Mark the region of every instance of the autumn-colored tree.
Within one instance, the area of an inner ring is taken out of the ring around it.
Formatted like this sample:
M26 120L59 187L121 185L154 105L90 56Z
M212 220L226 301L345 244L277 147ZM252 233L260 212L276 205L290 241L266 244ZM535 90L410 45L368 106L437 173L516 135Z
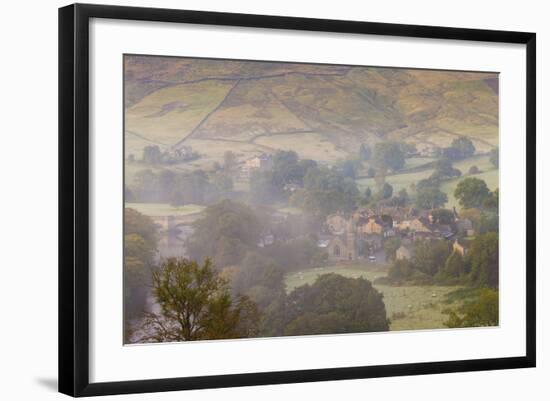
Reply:
M458 311L450 311L448 320L444 324L448 327L452 328L475 327L484 327L497 326L499 323L499 295L497 290L489 289L484 289L480 291L478 299L473 302L469 302L460 307Z
M220 339L254 337L257 333L257 324L259 317L255 304L246 297L232 297L226 281L213 269L212 264L207 258L202 266L192 260L171 258L162 262L158 268L154 270L152 277L153 293L160 308L160 313L151 312L147 314L141 331L145 333L141 341L167 342Z

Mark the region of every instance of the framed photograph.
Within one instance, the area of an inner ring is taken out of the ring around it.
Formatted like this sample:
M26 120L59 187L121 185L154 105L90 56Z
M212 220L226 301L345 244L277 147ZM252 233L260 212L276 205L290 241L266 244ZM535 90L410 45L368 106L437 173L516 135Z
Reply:
M531 33L271 16L78 4L59 9L59 391L74 396L84 396L535 367L535 33Z

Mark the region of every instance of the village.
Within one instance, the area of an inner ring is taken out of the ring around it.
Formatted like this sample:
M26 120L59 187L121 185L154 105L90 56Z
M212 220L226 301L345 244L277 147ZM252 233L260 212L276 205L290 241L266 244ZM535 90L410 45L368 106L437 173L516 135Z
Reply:
M232 329L254 328L234 336L255 337L350 332L428 329L498 324L498 312L499 152L496 119L498 94L491 85L495 77L472 74L446 76L425 72L361 68L348 71L371 79L324 76L322 81L301 79L300 66L287 65L293 76L282 75L280 79L227 82L204 81L210 92L179 85L174 91L161 89L128 106L125 137L125 275L128 342L158 341L158 327L148 318L165 319L152 285L160 285L155 274L176 270L189 274L207 272L236 308L245 307L253 321ZM433 93L435 99L445 99L441 116L457 115L452 126L442 129L438 112L407 113L401 101L417 103L422 111L427 96L403 96L391 83L399 83L405 93ZM462 117L474 113L457 99L483 95L484 115L470 120ZM493 312L481 322L467 320L466 306L481 302ZM235 63L236 75L248 76L249 70ZM375 95L379 88L392 88L387 97ZM268 72L268 66L255 65L256 70ZM370 318L357 319L359 311ZM130 66L141 69L140 60ZM190 65L203 66L198 59ZM339 81L334 88L327 81Z
M370 209L358 209L350 215L343 213L333 214L327 217L323 232L319 236L318 246L326 249L329 260L344 262L354 262L361 260L378 261L383 262L387 260L384 254L384 242L391 238L398 238L401 244L396 251L395 259L411 259L414 254L414 240L439 241L452 241L454 250L463 256L467 251L465 238L472 238L475 234L472 222L468 219L459 218L455 211L453 220L449 225L438 222L430 211L419 211L413 207L397 208L384 208L378 211Z

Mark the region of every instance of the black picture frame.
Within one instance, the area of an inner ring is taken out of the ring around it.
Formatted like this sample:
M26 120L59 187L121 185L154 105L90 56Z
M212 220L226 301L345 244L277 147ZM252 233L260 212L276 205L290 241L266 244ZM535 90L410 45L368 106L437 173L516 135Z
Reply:
M535 146L536 141L536 37L534 33L424 26L242 14L98 5L74 4L59 9L59 343L59 391L72 396L87 396L196 389L366 378L535 367L536 362L536 268ZM358 366L339 368L254 373L95 383L89 382L89 183L88 179L89 167L89 22L91 18L97 18L278 29L425 38L522 44L526 45L526 95L527 195L526 225L527 229L526 318L526 355L518 357L466 360L374 366Z

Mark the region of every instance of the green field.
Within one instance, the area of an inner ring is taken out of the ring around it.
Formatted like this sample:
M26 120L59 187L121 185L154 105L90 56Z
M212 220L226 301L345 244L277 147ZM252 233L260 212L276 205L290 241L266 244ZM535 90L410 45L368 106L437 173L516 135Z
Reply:
M459 286L393 286L374 284L375 288L384 294L384 301L388 318L391 319L390 330L411 330L445 328L444 322L448 317L441 312L447 308L455 308L459 306L459 302L449 304L445 302L447 294L460 288ZM313 283L320 274L334 273L353 278L363 277L373 282L377 278L386 276L388 265L372 264L366 265L352 265L332 266L310 269L286 275L286 288L288 292L299 286Z
M442 183L441 187L441 191L445 192L448 197L448 202L446 206L448 208L456 207L457 209L461 208L458 202L454 196L454 191L457 185L464 177L459 178L455 179ZM499 175L498 170L495 169L478 174L469 176L467 177L475 177L485 181L489 189L493 190L499 187Z
M319 133L304 133L282 134L262 136L254 140L254 143L269 147L274 149L291 150L295 151L303 159L312 159L317 161L332 162L332 163L350 156L349 154L338 147L324 136Z
M455 207L459 210L460 206L454 195L454 191L458 183L466 177L474 177L485 181L489 189L493 190L499 187L499 170L497 169L490 163L488 155L484 155L480 156L476 156L456 163L453 165L460 170L463 174L461 177L451 180L446 181L441 184L441 190L447 194L448 198L447 208ZM482 171L478 174L472 175L468 174L468 170L475 165Z
M195 129L208 114L214 108L223 100L233 85L231 82L218 81L214 83L209 82L175 85L161 88L146 96L137 103L127 109L125 116L125 129L153 142L168 145L172 145L183 139Z
M463 175L467 175L469 168L475 165L483 172L491 170L495 170L495 167L491 164L489 155L478 155L453 163L454 167L459 169Z
M499 185L499 170L494 167L490 162L488 155L477 155L470 158L454 163L454 167L458 169L462 172L462 176L458 178L446 181L441 184L441 190L447 194L448 198L447 208L460 207L454 196L454 191L458 183L466 177L475 177L485 181L490 190L496 189ZM390 175L386 177L386 181L392 186L395 194L401 189L405 189L410 192L410 186L417 183L421 180L430 177L434 170L431 168L411 172L407 170L417 168L434 160L427 158L409 158L405 165L405 169L400 174ZM369 186L374 192L376 189L376 183L374 178L362 178L356 181L361 193ZM476 166L482 171L478 174L473 175L467 174L471 166Z
M421 157L412 157L406 159L405 162L404 170L409 170L411 169L420 167L436 160L435 158Z
M187 216L200 213L206 208L200 205L192 205L192 204L180 206L172 206L168 204L146 203L128 203L128 201L125 205L126 208L131 208L147 216L155 217L168 216Z

